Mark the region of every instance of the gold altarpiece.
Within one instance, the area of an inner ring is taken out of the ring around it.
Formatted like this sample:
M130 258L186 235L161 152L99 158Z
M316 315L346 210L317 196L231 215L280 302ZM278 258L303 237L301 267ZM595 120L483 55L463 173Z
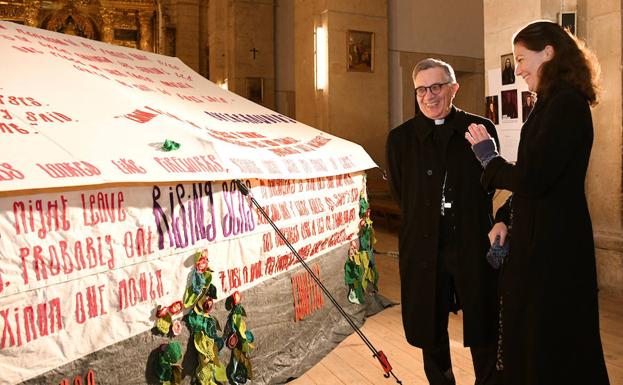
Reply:
M0 20L5 20L58 32L74 35L118 45L169 55L175 55L175 30L167 26L167 15L159 1L149 0L127 0L121 1L107 0L12 0L6 1L0 0Z

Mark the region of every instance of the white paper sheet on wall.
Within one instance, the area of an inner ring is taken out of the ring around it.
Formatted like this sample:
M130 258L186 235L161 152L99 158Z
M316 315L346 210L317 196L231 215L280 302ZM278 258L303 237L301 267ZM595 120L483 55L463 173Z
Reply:
M501 123L496 125L500 140L501 150L501 155L508 161L516 161L517 157L517 149L519 141L522 124L521 92L528 91L527 83L520 77L516 77L515 83L506 85L502 85L501 76L501 67L487 70L487 96L498 96L498 109ZM516 113L515 117L510 117L510 114L504 115L503 105L502 91L512 91L513 89L516 93Z

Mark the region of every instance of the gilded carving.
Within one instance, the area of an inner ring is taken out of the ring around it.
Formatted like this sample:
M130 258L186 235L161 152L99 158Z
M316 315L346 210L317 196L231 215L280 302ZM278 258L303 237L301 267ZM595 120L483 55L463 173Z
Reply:
M78 10L71 2L69 4L53 14L47 21L44 26L46 29L67 34L80 36L92 39L99 39L98 32L92 19Z
M9 4L0 4L0 20L21 20L24 14L24 10L23 6L19 5Z
M38 26L39 15L41 4L41 0L32 0L34 1L29 1L25 7L24 12L24 24L30 26Z
M120 46L124 46L130 48L137 48L137 46L136 42L132 41L123 41L117 40L113 43Z
M153 0L125 0L121 1L110 1L116 3L122 3L120 4L126 3L131 4L135 3L140 4L146 4L153 5Z
M135 10L125 10L123 11L119 11L115 12L114 22L114 26L118 28L127 29L137 29L138 22Z
M44 28L53 31L85 37L110 43L152 51L154 46L154 18L156 3L152 0L58 0L54 1L42 0L0 0L0 20L12 20L22 22L26 25ZM136 41L126 40L115 40L115 29L120 30L135 30L137 37Z

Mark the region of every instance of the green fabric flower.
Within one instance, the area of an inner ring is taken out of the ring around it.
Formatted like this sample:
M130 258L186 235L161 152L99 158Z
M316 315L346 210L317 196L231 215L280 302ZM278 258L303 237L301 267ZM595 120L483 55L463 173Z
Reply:
M348 296L349 302L360 304L364 303L365 299L365 293L371 286L374 290L378 290L378 272L375 264L374 251L373 247L375 242L374 231L370 217L369 204L364 194L362 193L359 200L359 215L361 219L359 235L359 245L358 249L351 249L347 260L344 266L344 276L345 284L349 286Z
M227 377L230 384L234 385L245 384L248 380L252 379L252 366L248 355L253 349L254 336L247 328L245 319L247 315L245 310L232 295L225 301L229 303L229 311L228 320L223 333L227 340L227 345L232 351L227 369Z
M192 274L191 285L193 293L194 293L198 296L206 285L206 278L203 274L199 273L195 270L193 270Z
M162 150L167 151L171 151L179 149L181 145L178 143L172 140L166 139L161 148Z
M210 316L203 315L198 313L193 309L189 313L187 317L187 322L192 332L195 333L203 332L204 333L211 338L217 338L217 332L218 324L216 320Z
M165 344L160 347L160 353L158 359L158 364L156 367L157 376L161 382L169 382L173 384L179 384L181 381L181 365L177 364L182 359L181 346L176 340L168 344Z

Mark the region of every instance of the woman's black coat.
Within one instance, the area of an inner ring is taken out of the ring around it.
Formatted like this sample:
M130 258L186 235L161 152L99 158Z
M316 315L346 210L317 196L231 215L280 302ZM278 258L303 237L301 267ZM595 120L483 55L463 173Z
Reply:
M516 165L509 164L501 158L495 158L487 166L483 175L484 187L512 190L512 227L510 257L504 265L500 287L503 298L503 352L505 385L548 385L552 384L579 385L599 385L608 384L599 331L596 271L592 227L585 195L584 184L593 138L591 114L587 101L576 89L564 83L557 86L547 98L539 99L522 129Z
M419 347L430 348L435 342L436 325L441 321L435 319L437 266L441 196L443 176L433 142L434 122L419 114L390 132L387 141L387 162L392 192L401 209L402 220L399 238L399 263L403 325L408 343ZM456 199L453 205L457 218L459 276L454 279L463 309L464 329L464 345L469 346L491 345L495 340L497 328L497 272L488 265L485 256L489 246L487 234L492 224L492 194L487 192L480 183L482 168L474 156L464 135L470 122L484 124L492 136L497 137L494 125L488 120L453 108L452 113L454 132L447 149L447 171L456 175Z

